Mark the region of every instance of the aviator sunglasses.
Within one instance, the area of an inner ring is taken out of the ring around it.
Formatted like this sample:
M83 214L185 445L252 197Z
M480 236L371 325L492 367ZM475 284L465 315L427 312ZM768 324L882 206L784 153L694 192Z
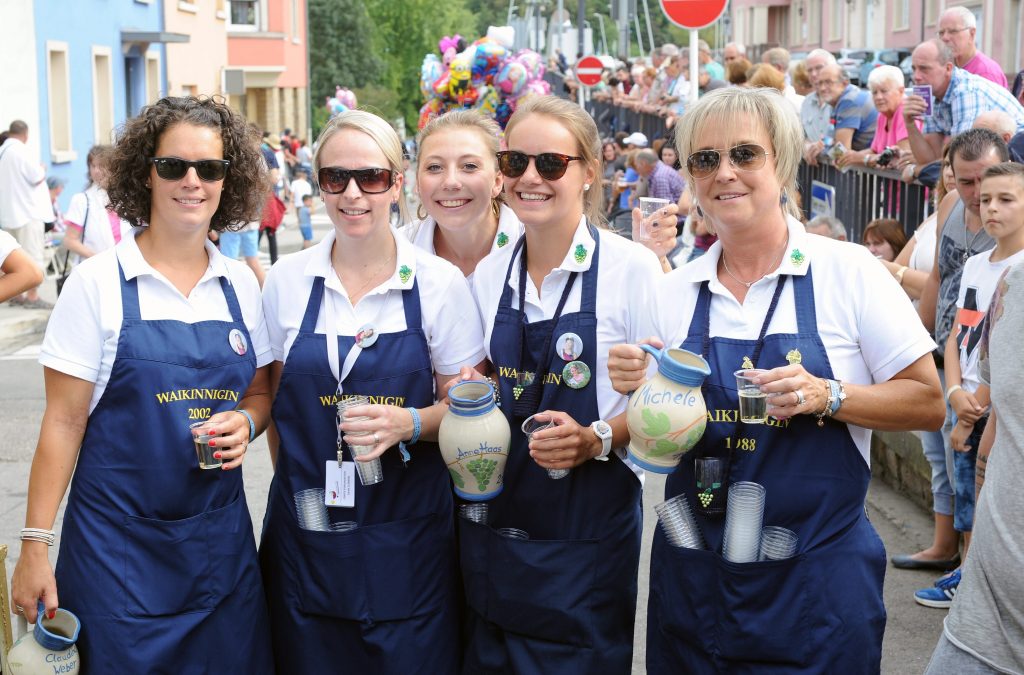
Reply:
M191 161L175 157L154 157L149 160L154 166L159 177L165 180L179 180L184 177L190 168L194 168L200 180L207 182L216 182L225 178L230 161L221 159L207 159Z
M583 157L565 155L560 153L543 153L535 155L530 155L516 151L502 151L497 153L498 164L500 172L505 176L511 178L518 178L526 172L530 159L534 159L536 171L545 180L554 181L560 179L566 172L570 161L582 161Z
M322 192L330 194L341 194L347 189L350 179L354 179L361 192L368 194L377 194L385 192L393 185L393 172L388 169L379 168L345 169L338 167L321 167L317 174L317 181Z
M711 149L706 149L695 152L689 156L686 163L687 171L693 178L698 180L708 178L715 174L719 167L723 152L727 152L731 165L737 169L745 171L755 171L764 167L768 153L762 146L755 144L740 144L727 150Z

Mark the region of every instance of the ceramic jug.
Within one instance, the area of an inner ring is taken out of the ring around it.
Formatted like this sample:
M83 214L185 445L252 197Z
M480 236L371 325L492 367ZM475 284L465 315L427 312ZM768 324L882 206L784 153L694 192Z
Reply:
M53 619L44 618L44 606L41 602L38 606L39 617L33 631L22 635L15 643L8 655L8 664L12 675L63 675L80 672L80 662L77 648L75 644L80 630L80 623L77 617L66 609L58 608Z
M664 474L672 473L685 453L694 447L704 434L707 421L707 411L700 387L710 372L709 365L701 356L682 349L657 350L649 345L639 345L643 350L653 355L658 366L658 373L642 385L630 396L627 409L627 423L630 434L628 453L631 460L646 470Z
M510 427L505 417L496 405L494 388L488 382L468 381L454 385L449 392L450 407L440 423L439 442L441 452L450 472L455 492L460 498L470 501L484 501L497 496L503 489L503 476L511 440Z

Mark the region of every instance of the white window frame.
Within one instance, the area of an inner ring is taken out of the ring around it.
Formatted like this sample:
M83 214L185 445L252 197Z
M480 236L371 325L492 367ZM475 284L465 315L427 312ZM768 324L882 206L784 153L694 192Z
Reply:
M926 26L933 26L937 24L940 13L940 0L924 0L924 20Z
M177 5L177 9L182 12L193 14L197 14L199 10L198 6L195 2L195 0L178 0Z
M843 37L843 18L845 13L844 8L847 6L845 0L831 0L830 10L829 33L829 41L840 41Z
M820 46L820 42L822 37L821 32L821 3L814 0L809 0L807 4L808 10L808 43L812 45Z
M893 0L892 7L892 31L905 31L910 29L910 12L911 14L910 0Z
M232 32L257 32L263 30L263 24L265 16L265 4L263 0L252 0L252 4L255 10L254 24L236 24L232 22L232 17L231 4L233 0L226 0L225 9L227 29Z
M91 60L93 91L93 120L94 144L112 144L112 134L115 124L113 66L113 54L110 47L93 45L91 49ZM102 57L106 59L106 72L99 72L97 61L97 57ZM101 101L101 94L104 88L104 79L107 96L103 96ZM105 107L107 114L103 115Z
M70 83L70 60L68 43L60 41L46 41L47 98L51 163L64 163L74 161L78 154L74 151ZM63 54L63 82L55 82L52 61L52 54ZM62 147L58 142L58 135L62 137L66 136L66 142ZM64 98L61 106L59 98Z
M161 98L161 84L160 80L162 63L159 52L146 51L144 61L145 84L146 90L146 103L150 104L154 103Z

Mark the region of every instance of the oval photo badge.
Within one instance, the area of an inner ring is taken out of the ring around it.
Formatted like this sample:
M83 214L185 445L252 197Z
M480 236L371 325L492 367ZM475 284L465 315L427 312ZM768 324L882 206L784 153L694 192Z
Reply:
M248 350L247 340L244 334L238 329L232 329L229 333L229 345L238 355L242 356L246 354Z

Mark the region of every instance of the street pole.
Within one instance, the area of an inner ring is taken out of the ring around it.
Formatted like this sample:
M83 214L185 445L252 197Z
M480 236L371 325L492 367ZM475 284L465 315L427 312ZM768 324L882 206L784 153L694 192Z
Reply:
M697 102L699 95L699 75L698 60L699 56L698 45L698 31L691 29L689 33L689 49L690 71L690 85L689 102L692 104Z
M578 58L581 58L585 53L585 41L586 7L585 0L578 0L577 5L577 20L578 42Z
M644 47L643 37L640 26L638 13L634 13L634 26L636 34L640 56L642 58L646 56L646 51Z
M619 41L617 57L621 56L628 60L630 49L629 0L618 0L618 4L619 14L617 22L619 33Z
M594 16L599 19L599 23L600 27L601 35L602 53L608 55L609 53L608 44L606 36L604 23L603 19L603 15L595 12Z
M649 49L654 50L655 46L650 15L649 8L647 0L642 0L643 2L646 21L646 25L648 34Z

